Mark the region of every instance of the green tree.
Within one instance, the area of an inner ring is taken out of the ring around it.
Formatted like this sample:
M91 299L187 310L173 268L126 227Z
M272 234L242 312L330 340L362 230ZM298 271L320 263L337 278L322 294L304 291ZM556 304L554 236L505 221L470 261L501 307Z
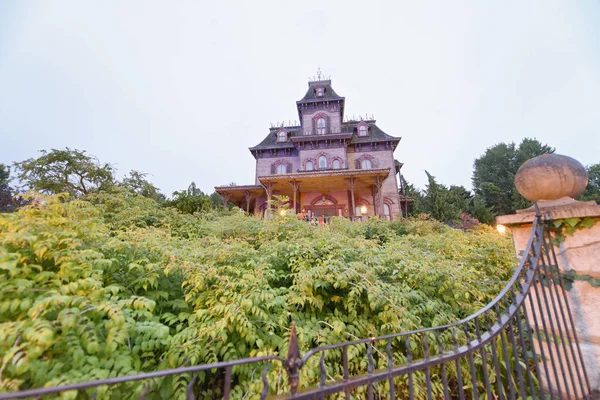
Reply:
M132 192L139 195L150 198L160 202L165 200L165 196L159 192L161 191L146 179L147 173L143 173L135 170L131 170L128 175L125 176L119 184L119 186Z
M579 200L586 201L595 201L600 205L600 163L587 166L588 178L588 185L585 190L579 198Z
M524 138L517 148L515 143L500 143L487 149L485 153L474 161L474 170L472 180L475 193L483 199L487 207L491 207L495 214L509 214L514 213L516 209L527 207L529 203L518 193L514 184L515 175L519 167L527 160L540 155L554 153L555 149L547 145L541 143L535 139Z
M0 163L0 212L8 212L13 211L15 207L13 199L13 189L9 186L10 178L10 167Z
M464 201L461 203L461 197L465 193L455 188L452 192L445 186L436 182L435 177L431 175L427 170L426 172L428 179L428 184L423 199L423 205L424 211L428 213L434 218L442 222L453 222L458 220L463 207Z
M205 212L212 208L212 201L210 197L197 188L195 182L192 182L187 190L177 191L173 193L173 199L169 200L165 203L166 206L173 207L183 213L192 214L199 212Z
M31 189L51 194L68 193L75 197L88 194L99 189L107 189L114 184L113 167L107 163L102 163L95 157L81 150L65 148L64 150L53 149L49 152L45 150L41 150L42 156L14 163L15 168L19 171L18 178Z

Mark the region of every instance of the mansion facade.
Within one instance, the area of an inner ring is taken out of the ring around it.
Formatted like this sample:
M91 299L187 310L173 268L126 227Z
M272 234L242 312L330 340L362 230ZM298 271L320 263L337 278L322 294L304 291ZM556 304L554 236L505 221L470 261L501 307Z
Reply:
M403 182L399 171L403 164L394 159L393 154L401 139L387 134L378 127L374 119L344 121L345 98L338 95L331 86L331 80L322 80L320 77L308 83L308 90L303 99L296 102L301 123L290 126L272 127L262 142L249 149L256 160L256 176L254 184L239 186L218 186L214 189L222 196L225 206L230 202L251 213L264 215L265 211L270 208L272 195L284 195L289 197L292 212L305 214L311 217L343 216L353 219L361 219L367 216L377 216L393 219L406 215L407 205L413 200L404 195L398 184Z

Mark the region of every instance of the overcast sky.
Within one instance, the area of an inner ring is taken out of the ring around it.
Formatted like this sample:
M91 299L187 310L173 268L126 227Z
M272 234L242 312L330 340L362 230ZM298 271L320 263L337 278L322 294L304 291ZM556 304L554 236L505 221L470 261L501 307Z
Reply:
M38 156L37 150L68 147L83 149L116 167L120 176L132 169L150 173L149 179L167 194L196 182L203 191L212 192L215 185L230 183L245 184L254 183L254 160L247 148L256 145L266 136L271 122L298 119L295 103L306 93L308 79L319 67L331 78L335 91L346 98L346 115L374 114L379 128L402 139L394 156L403 163L405 178L423 188L426 169L443 183L470 186L473 160L494 144L535 137L585 164L600 163L600 2L596 0L484 1L293 1L0 1L0 164Z

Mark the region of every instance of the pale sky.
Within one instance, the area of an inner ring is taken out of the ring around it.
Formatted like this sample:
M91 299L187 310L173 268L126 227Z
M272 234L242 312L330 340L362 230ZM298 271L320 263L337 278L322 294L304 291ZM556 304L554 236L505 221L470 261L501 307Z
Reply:
M119 177L133 168L150 174L149 179L167 194L187 187L191 181L210 194L216 184L253 184L255 160L247 149L259 143L267 134L271 122L298 119L295 103L306 93L308 79L320 67L331 79L335 91L346 98L346 116L374 114L379 127L389 134L403 137L394 156L405 164L403 172L407 180L422 188L426 183L425 168L445 184L460 184L470 188L473 161L491 145L534 137L585 164L600 163L600 2L596 0L482 1L105 1L0 1L0 164L38 156L37 150L68 147L83 149L118 168Z

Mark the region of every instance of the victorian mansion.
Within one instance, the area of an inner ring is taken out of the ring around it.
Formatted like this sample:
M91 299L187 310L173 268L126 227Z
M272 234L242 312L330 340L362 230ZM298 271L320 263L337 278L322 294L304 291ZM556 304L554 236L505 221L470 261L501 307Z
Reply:
M412 201L400 192L398 185L401 180L400 169L402 164L394 159L394 152L401 138L388 135L378 127L373 119L344 121L345 98L338 95L331 86L331 80L323 80L319 77L308 83L309 88L304 97L296 103L300 121L300 125L272 127L262 142L249 149L256 160L256 177L253 185L215 187L216 192L222 196L224 203L231 202L247 211L263 215L266 209L270 208L272 195L284 195L290 197L290 206L293 211L315 217L324 216L339 216L353 218L375 215L392 219L405 215L407 203Z

